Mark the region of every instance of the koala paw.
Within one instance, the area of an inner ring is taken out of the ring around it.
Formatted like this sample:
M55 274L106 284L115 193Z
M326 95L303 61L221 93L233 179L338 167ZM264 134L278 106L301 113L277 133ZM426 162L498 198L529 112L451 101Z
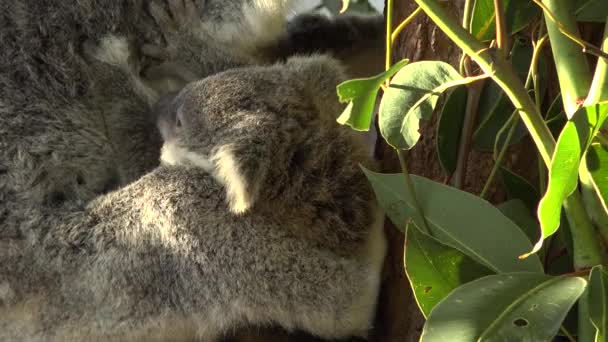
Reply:
M168 11L163 5L156 1L151 2L149 9L150 13L160 28L163 37L165 42L164 46L147 44L142 47L142 52L146 55L153 58L163 60L168 60L173 58L177 55L179 47L179 43L185 36L189 36L193 34L200 22L198 7L193 0L168 0Z
M138 74L140 70L140 65L133 44L125 37L111 35L107 35L97 42L90 40L85 41L83 45L84 54L89 59L115 66L121 69L134 74Z

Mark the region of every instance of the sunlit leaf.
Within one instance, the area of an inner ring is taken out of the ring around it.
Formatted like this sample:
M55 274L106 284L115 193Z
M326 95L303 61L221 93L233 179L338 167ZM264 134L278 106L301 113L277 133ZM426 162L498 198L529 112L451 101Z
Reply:
M469 193L420 177L412 175L416 196L431 234L442 243L457 249L474 260L495 272L505 272L522 271L543 272L542 266L537 256L523 260L518 259L518 255L531 248L531 243L519 227L488 202ZM406 183L402 174L380 174L363 169L371 183L379 203L396 226L403 231L410 220L414 221L418 227L424 227L424 222L419 222L415 213L414 200L407 195L405 189Z
M337 120L337 122L343 125L347 125L358 131L365 131L369 130L372 120L373 115L378 92L380 87L384 81L391 77L407 64L409 60L402 60L391 67L388 71L373 77L349 80L342 83L337 86L337 92L341 103L350 102L347 107Z
M509 273L488 276L466 284L453 291L433 309L424 327L421 342L448 341L452 342L487 341L551 341L558 331L561 324L569 310L586 288L586 281L578 277L553 277L536 273Z
M417 302L424 316L427 317L435 305L453 290L461 285L484 276L492 274L492 272L456 249L443 244L419 230L411 221L407 228L405 252L405 269Z
M593 187L602 205L604 211L608 212L608 205L607 207L608 199L608 152L605 147L598 143L593 143L590 147L586 154L586 162L587 168L592 177Z
M452 66L444 62L434 61L423 61L410 64L402 68L391 81L389 88L385 91L381 101L379 119L380 131L387 142L395 148L410 149L416 144L420 136L419 129L420 119L429 119L433 112L439 96L444 91L450 87L458 85L451 82L463 79Z
M608 329L608 274L603 266L595 266L592 270L590 277L588 289L589 317L597 331L595 341L606 341Z
M465 86L455 87L448 97L443 107L437 127L437 150L438 158L442 167L448 174L452 174L456 168L462 128L465 116L467 99L467 89Z
M503 17L505 18L506 34L510 35L519 31L526 27L532 20L540 14L540 9L531 0L503 0ZM471 21L471 33L478 39L484 41L494 39L496 34L496 24L494 6L493 0L476 0L473 11Z
M555 233L559 227L561 207L564 201L576 188L578 184L578 169L582 156L590 145L592 138L601 127L608 115L608 102L583 108L577 111L567 123L559 137L555 151L551 161L547 191L540 202L537 213L541 223L542 237L536 244L531 253L538 251L542 245L543 240Z

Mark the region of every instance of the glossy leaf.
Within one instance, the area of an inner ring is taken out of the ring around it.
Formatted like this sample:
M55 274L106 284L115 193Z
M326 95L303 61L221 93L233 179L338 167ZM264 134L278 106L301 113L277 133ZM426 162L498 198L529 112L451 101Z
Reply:
M515 108L500 86L493 82L486 82L481 94L478 109L478 124L473 135L473 146L476 150L483 151L492 151L498 137L498 133L507 122L513 113ZM527 75L532 56L532 47L530 42L521 38L515 40L511 52L511 61L520 79L524 82ZM521 141L528 133L526 127L520 119L514 134L511 139L509 145L515 144ZM498 142L500 148L504 143L506 134L503 134Z
M557 333L562 322L570 309L586 288L586 281L578 277L553 277L536 273L508 273L488 276L466 284L453 291L450 295L438 304L431 313L425 325L421 338L421 342L448 341L550 341Z
M344 103L349 102L346 108L336 121L343 125L347 125L358 131L365 131L369 130L371 124L376 102L378 91L382 83L399 71L404 66L408 63L408 60L403 60L393 65L388 71L373 77L349 80L342 83L337 86L337 91L340 103Z
M463 79L452 66L444 62L434 61L423 61L410 64L402 68L393 78L389 87L385 91L380 106L379 123L381 132L386 141L395 148L406 149L412 148L420 138L419 127L421 119L428 119L432 114L440 94L451 86L457 86L451 82Z
M505 19L506 29L508 35L518 32L524 28L536 17L540 14L540 9L531 0L503 0L503 16ZM494 39L496 34L496 26L494 4L493 0L476 0L473 11L471 21L471 33L478 39L484 41Z
M576 18L578 21L593 22L606 22L608 15L608 1L604 0L578 0L579 5L576 11Z
M442 167L447 174L451 174L456 170L462 128L465 116L467 99L467 87L461 86L455 88L448 97L443 107L437 127L437 150L438 158Z
M593 143L587 152L586 157L586 163L589 173L591 174L593 187L599 199L604 211L608 212L608 152L605 147L598 143Z
M501 166L500 174L504 184L507 195L509 199L519 199L525 203L527 207L532 210L536 210L540 197L538 189L525 179L517 174Z
M505 272L522 271L543 272L542 266L537 256L523 260L518 259L518 255L530 248L531 244L525 234L496 208L486 201L476 196L422 177L411 175L418 202L423 212L431 234L442 243L459 250L466 255L495 272ZM380 174L364 169L365 174L371 183L379 203L396 226L405 231L407 221L413 220L420 228L425 224L417 221L414 209L414 200L407 195L405 189L406 183L402 174Z
M538 223L531 210L526 205L523 201L515 199L502 203L496 207L506 216L519 226L518 227L527 235L531 243L538 240L540 233L540 228Z
M490 270L474 261L458 250L443 244L419 230L411 221L407 228L405 252L405 269L417 302L424 316L427 317L435 305L453 290L461 285L484 276L492 274Z
M601 127L608 115L608 102L601 105L594 105L579 109L567 123L559 137L550 167L547 191L540 202L537 213L541 223L542 237L536 244L531 253L538 251L542 245L543 240L555 233L559 227L561 207L564 201L576 188L578 184L578 170L581 158L589 146L592 138Z
M588 289L589 317L596 330L596 337L595 341L606 341L608 337L607 333L608 331L608 274L603 266L595 266L592 270L590 277Z

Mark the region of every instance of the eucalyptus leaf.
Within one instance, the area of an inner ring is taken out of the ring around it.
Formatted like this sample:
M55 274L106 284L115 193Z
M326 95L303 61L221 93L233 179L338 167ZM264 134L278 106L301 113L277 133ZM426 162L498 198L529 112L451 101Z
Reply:
M462 128L464 121L466 109L468 91L466 86L458 86L449 95L443 107L437 127L437 150L438 158L442 167L447 174L452 174L456 168L461 136Z
M500 130L509 120L515 109L513 105L500 86L493 82L486 82L483 87L479 102L477 118L478 124L473 135L473 147L479 151L492 151ZM533 50L530 41L522 38L518 38L514 42L510 55L512 64L517 74L522 81L525 81L531 61ZM517 124L515 132L510 140L509 145L517 144L529 133L521 120ZM506 136L504 133L498 142L499 146L503 146Z
M540 233L540 229L539 224L531 211L523 201L516 199L499 204L497 207L501 212L519 226L519 227L526 235L529 239L531 243L538 240Z
M427 317L435 305L453 290L461 285L484 276L492 274L490 270L476 262L458 250L443 244L419 230L411 221L407 226L405 253L405 269L417 302L424 316Z
M606 22L608 15L608 1L604 0L580 0L577 2L581 5L577 7L576 14L576 18L578 21L591 22Z
M504 184L507 195L509 199L521 199L529 209L536 210L540 199L540 194L538 189L525 179L517 174L501 166L500 174Z
M451 82L463 79L452 66L444 62L436 61L423 61L407 65L400 70L391 81L390 85L385 91L380 104L379 124L381 133L387 142L395 148L410 149L416 144L420 137L419 129L420 119L429 119L433 112L439 96L444 91L450 87L458 85Z
M590 147L586 154L586 162L587 168L591 176L593 187L599 199L604 211L608 212L608 152L605 147L598 143L593 143Z
M531 243L519 227L488 202L476 196L422 177L411 175L417 199L431 234L442 243L457 249L482 265L497 273L519 271L544 272L539 258L535 255L522 261L518 256L531 247ZM376 195L377 200L394 224L403 231L410 220L420 227L424 227L426 222L419 222L416 215L414 200L404 191L406 184L403 174L380 174L364 169L365 174L371 183Z
M518 32L524 28L536 17L541 13L539 8L531 0L503 0L503 8L502 13L505 20L505 24L508 36ZM476 0L471 19L471 32L478 40L486 41L494 39L496 35L496 18L494 4L493 0Z
M559 227L561 207L563 202L576 188L578 184L578 171L581 158L590 145L591 141L608 116L608 103L587 106L578 110L566 124L558 140L550 165L547 191L540 202L537 213L541 224L542 236L535 246L531 253L538 251L542 245L543 240L555 233Z
M426 323L420 340L424 342L445 341L455 342L482 341L550 341L557 333L561 324L569 310L585 290L586 282L582 277L553 277L536 273L508 273L484 277L459 287L433 309Z
M365 131L369 130L371 124L376 101L379 89L382 83L399 71L402 67L408 63L407 58L395 64L387 71L373 77L349 80L342 83L337 86L337 91L340 103L344 103L349 102L346 108L336 121L343 125L347 125L358 131Z
M608 274L602 265L593 267L590 277L588 289L589 317L596 330L596 337L595 341L606 341L608 329Z

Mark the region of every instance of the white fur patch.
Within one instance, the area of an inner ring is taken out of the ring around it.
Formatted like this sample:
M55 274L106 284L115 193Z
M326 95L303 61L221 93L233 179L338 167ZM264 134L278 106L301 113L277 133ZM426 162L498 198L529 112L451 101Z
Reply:
M117 67L127 73L130 79L136 92L145 99L148 104L151 105L155 103L159 97L155 90L145 84L139 74L139 70L136 70L136 65L130 62L131 54L129 43L126 38L112 35L107 35L100 40L99 44L92 53L94 58L100 61Z
M241 214L247 211L253 204L257 191L248 189L249 185L243 178L239 169L239 165L236 161L232 152L230 146L226 145L219 148L217 152L213 155L212 160L215 167L215 177L223 183L226 189L228 205L233 213L237 214Z
M253 185L252 189L248 189L249 185L241 176L238 163L236 161L229 145L220 147L211 159L178 146L174 143L166 141L161 150L161 163L165 165L192 165L200 168L208 172L220 183L225 187L227 200L230 210L236 214L241 214L245 212L253 205L257 192L257 187Z
M178 146L174 143L170 142L165 142L161 150L161 155L160 159L162 164L169 165L192 165L200 168L208 172L213 173L213 163L207 158L196 153L189 151L186 149Z

